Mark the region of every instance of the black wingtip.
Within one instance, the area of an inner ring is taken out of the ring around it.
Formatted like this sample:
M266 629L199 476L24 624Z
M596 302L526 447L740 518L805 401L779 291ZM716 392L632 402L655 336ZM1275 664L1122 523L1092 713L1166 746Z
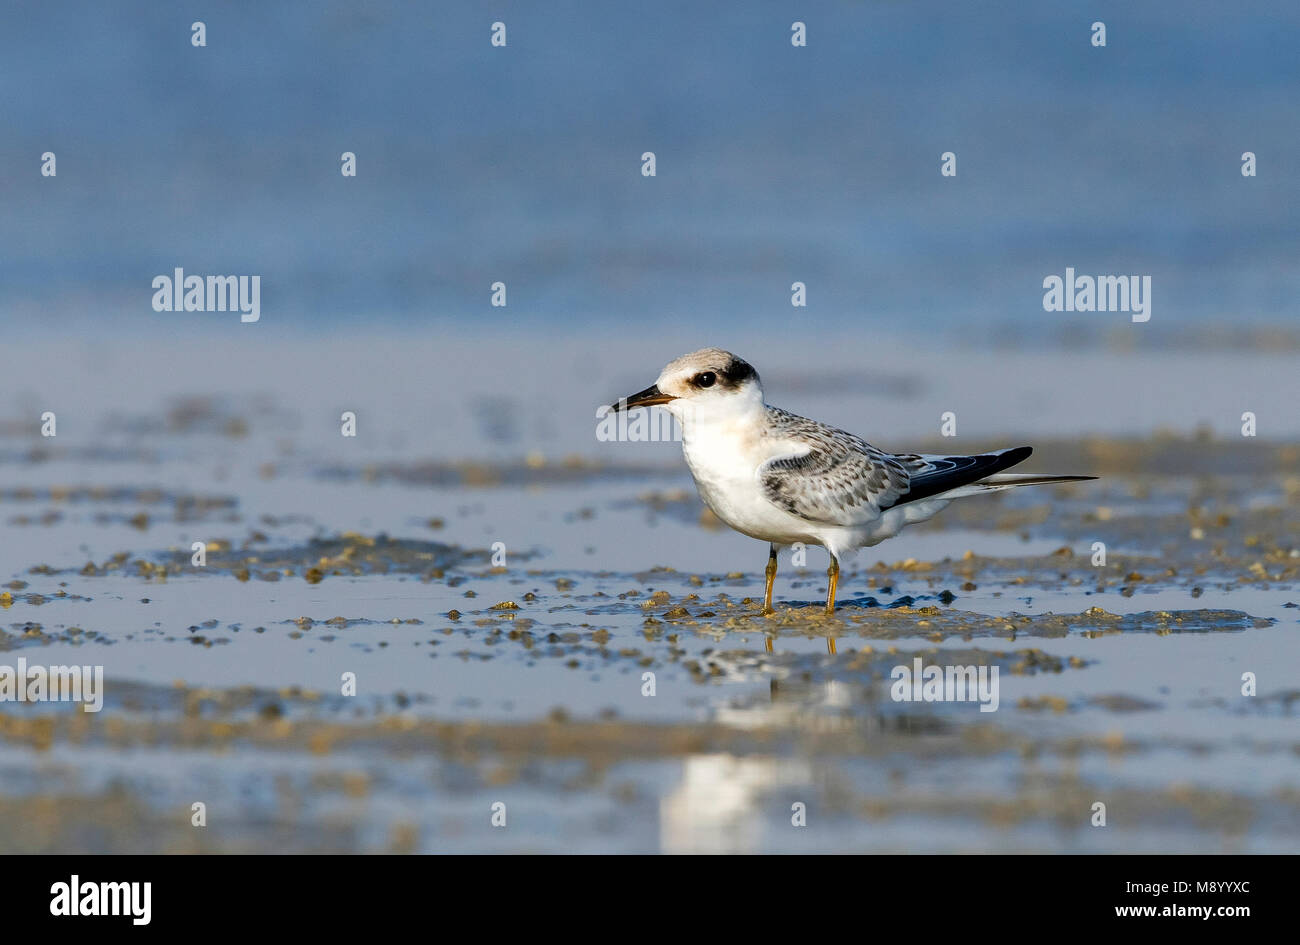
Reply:
M1014 466L1028 458L1032 452L1032 447L1023 446L994 452L983 453L971 456L949 457L944 459L957 460L961 464L956 468L940 471L914 478L910 481L908 491L893 504L898 505L930 497L988 477Z
M1026 446L1010 448L989 454L983 454L984 458L993 460L978 478L997 473L1019 464L1029 458L1033 451L1032 447Z

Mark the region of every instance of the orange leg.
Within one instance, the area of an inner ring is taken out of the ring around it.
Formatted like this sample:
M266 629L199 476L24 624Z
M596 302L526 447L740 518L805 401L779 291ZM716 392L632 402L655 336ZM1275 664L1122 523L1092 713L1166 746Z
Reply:
M838 579L839 573L839 564L837 559L832 554L830 567L828 569L828 580L829 584L826 607L826 615L833 615L834 613Z
M766 580L765 596L762 613L767 616L773 613L772 603L773 585L777 570L777 553L775 545L770 545L770 551L769 560L765 570Z

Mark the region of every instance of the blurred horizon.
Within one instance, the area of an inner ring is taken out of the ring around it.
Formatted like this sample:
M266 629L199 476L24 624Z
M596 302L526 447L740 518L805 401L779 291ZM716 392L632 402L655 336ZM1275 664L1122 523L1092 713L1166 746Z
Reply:
M928 343L1179 345L1184 337L1229 344L1244 334L1295 347L1294 299L1300 296L1300 152L1294 94L1300 75L1300 8L1285 4L1147 3L941 5L759 2L701 12L688 4L606 8L572 3L420 6L331 2L286 8L240 3L200 11L78 2L7 10L0 36L0 115L9 133L0 145L0 310L7 330L160 336L200 328L306 335L321 330L545 334L704 330L712 339L795 328L813 338L924 336ZM262 276L262 322L247 327L227 313L154 313L150 280L179 266L190 273ZM1146 274L1154 280L1152 321L1135 326L1124 313L1045 313L1041 280L1071 267L1085 274ZM808 308L790 307L792 282L807 283ZM793 20L807 23L808 47L789 45ZM205 21L208 46L190 46L190 22ZM507 47L488 44L492 21L507 23ZM58 177L39 175L42 152L57 153ZM339 175L341 152L357 154L357 177ZM1257 154L1258 177L1241 176L1241 152ZM507 284L508 307L489 305L490 285ZM940 176L940 154L957 154L957 177ZM1090 45L1092 21L1106 22L1107 47ZM656 152L657 177L640 175L642 152Z

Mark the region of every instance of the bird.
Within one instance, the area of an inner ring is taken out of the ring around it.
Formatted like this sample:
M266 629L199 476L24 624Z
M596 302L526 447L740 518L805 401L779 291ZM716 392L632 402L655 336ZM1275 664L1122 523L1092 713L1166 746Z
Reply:
M1008 473L1003 471L1028 459L1033 449L1025 445L972 455L931 455L887 452L850 433L767 404L759 374L746 360L719 348L705 348L670 361L652 386L615 402L597 414L655 406L665 408L680 424L684 457L704 504L723 522L736 531L769 544L763 615L773 615L772 598L779 550L797 543L821 545L830 553L825 614L834 615L841 558L894 536L905 526L929 520L956 498L987 494L1021 486L1093 480L1095 476Z

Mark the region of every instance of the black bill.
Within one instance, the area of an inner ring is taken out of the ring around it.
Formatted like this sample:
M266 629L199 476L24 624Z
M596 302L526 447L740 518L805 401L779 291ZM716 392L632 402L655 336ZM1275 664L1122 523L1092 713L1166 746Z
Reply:
M655 384L643 390L629 396L610 406L612 411L665 404L677 398L662 393Z

